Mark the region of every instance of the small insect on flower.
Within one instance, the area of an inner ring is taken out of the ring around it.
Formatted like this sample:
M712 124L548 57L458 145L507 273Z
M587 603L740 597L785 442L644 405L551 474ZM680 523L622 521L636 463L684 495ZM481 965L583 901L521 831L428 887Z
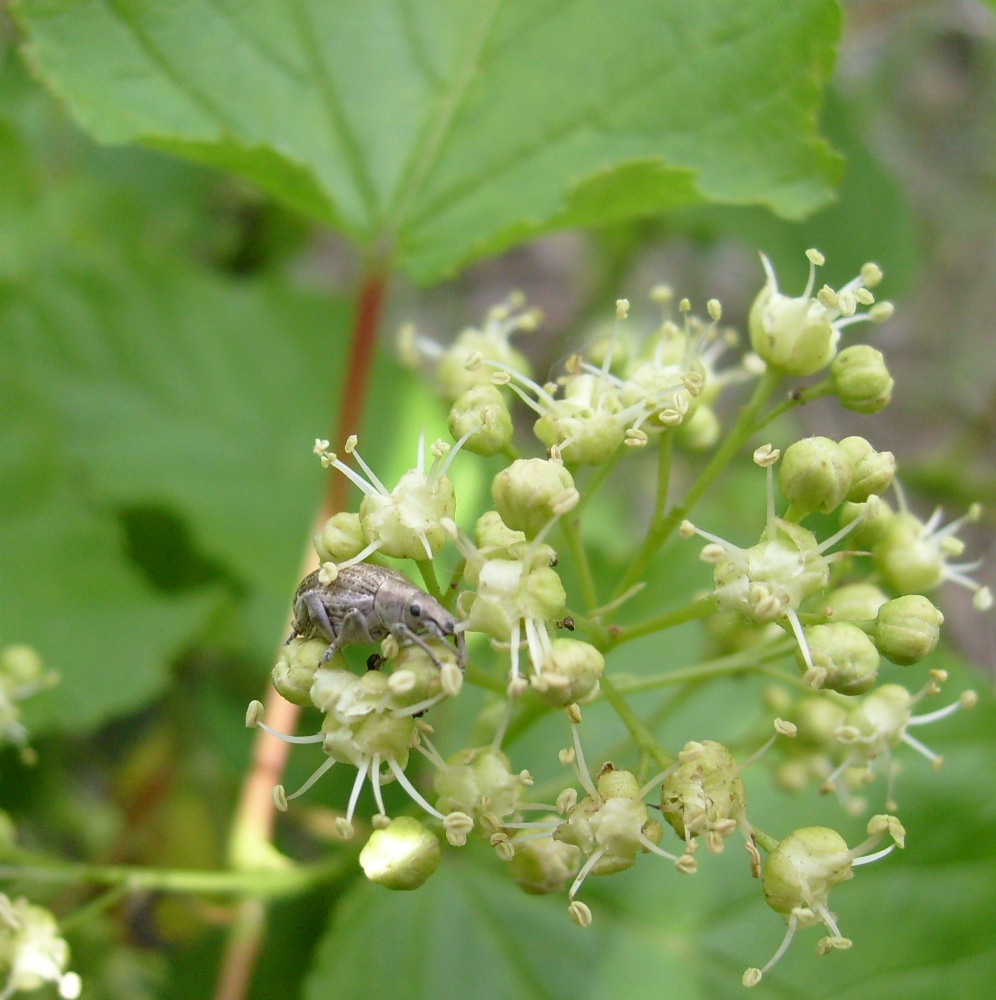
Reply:
M434 651L421 635L426 634L441 639L455 635L461 669L466 666L466 651L462 633L457 633L458 619L432 597L395 570L367 563L359 563L342 569L331 579L322 569L309 574L300 584L295 594L293 605L294 618L288 643L296 637L327 639L331 644L320 662L326 662L337 652L354 642L378 643L391 635L400 642L412 643L424 650L438 667L442 668Z

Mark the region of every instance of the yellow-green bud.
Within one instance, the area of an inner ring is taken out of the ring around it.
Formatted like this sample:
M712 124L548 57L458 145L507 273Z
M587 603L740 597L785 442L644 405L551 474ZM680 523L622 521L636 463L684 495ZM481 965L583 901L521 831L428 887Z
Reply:
M944 558L938 546L925 537L922 523L913 515L899 512L891 518L884 536L872 548L875 567L886 585L902 594L914 593L932 589L943 580Z
M882 496L892 483L896 468L895 458L891 452L877 452L863 437L853 436L840 440L839 447L847 453L853 464L854 477L846 498L848 502L863 503L872 495Z
M926 597L919 595L907 595L883 604L878 610L874 635L875 643L881 654L894 663L905 666L919 662L932 652L938 643L943 615Z
M787 501L800 511L830 513L843 502L852 486L854 470L850 457L836 442L824 437L810 437L792 444L785 452L778 471L779 488Z
M838 621L862 621L874 619L879 609L889 599L876 585L865 583L856 583L837 588L828 595L825 602L826 608L833 612L834 619Z
M844 622L836 622L831 624L808 627L804 631L814 671L814 686L826 688L848 695L862 694L874 684L880 662L879 653L871 639L857 626ZM796 661L802 671L809 670L800 650L796 655Z
M863 521L849 536L852 546L861 549L871 548L885 537L895 513L884 500L877 503L874 517ZM844 527L865 514L867 507L867 501L863 503L844 502L840 510L840 525Z
M530 538L534 538L556 513L564 512L561 505L569 503L570 492L575 491L573 477L560 463L535 458L517 460L495 476L492 485L492 496L497 510L505 524L513 529L523 531Z
M552 640L550 656L543 662L541 671L534 670L531 680L532 687L542 703L556 707L565 707L573 703L583 703L597 694L599 681L604 668L604 656L590 643L568 638L557 638Z
M515 882L526 892L533 895L561 892L576 874L581 864L581 852L576 846L554 840L550 837L518 842L524 835L519 838L513 838L511 842L515 849L515 855L509 863L509 873ZM557 821L561 818L551 814L544 821Z
M894 383L886 367L882 353L868 345L854 345L843 350L832 360L831 373L837 395L842 406L846 409L864 414L873 414L885 408L890 401Z
M846 843L836 831L823 827L807 827L795 831L786 836L768 856L764 866L762 887L766 902L776 912L788 915L796 908L808 908L816 901L824 904L832 886L851 877L851 856Z
M711 406L700 404L691 415L678 426L675 433L676 443L686 450L696 452L710 449L717 443L721 434L721 427L719 419Z
M414 817L401 816L392 820L386 828L374 831L359 855L360 864L367 878L392 890L410 890L419 888L437 868L440 860L440 846L437 837Z
M493 384L485 383L473 387L458 398L451 408L448 419L448 427L455 441L472 431L463 446L468 451L487 458L498 453L512 440L513 432L512 420L505 400L501 393Z
M441 392L448 403L452 403L475 385L490 384L495 370L493 366L483 363L467 368L467 362L474 356L479 354L484 362L495 361L527 377L531 376L531 366L523 354L513 348L506 341L472 328L463 331L440 358L436 371L436 377Z
M847 710L824 697L815 695L801 698L788 716L797 728L797 737L790 746L817 750L836 749L836 731L847 721Z
M322 657L329 648L329 643L325 640L316 638L308 640L297 637L281 649L271 675L274 686L280 695L295 705L308 706L313 704L310 692ZM339 654L330 665L341 668L347 666Z
M367 543L361 527L360 517L357 513L340 512L330 518L320 533L314 537L314 545L320 562L342 562L353 558L366 547Z

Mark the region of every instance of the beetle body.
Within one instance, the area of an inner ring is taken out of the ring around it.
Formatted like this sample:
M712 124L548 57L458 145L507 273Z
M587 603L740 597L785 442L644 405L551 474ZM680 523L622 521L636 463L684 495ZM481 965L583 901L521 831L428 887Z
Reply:
M461 670L466 665L462 634L456 631L458 620L434 598L419 588L395 570L368 563L359 563L342 569L331 584L321 584L318 571L311 573L301 582L294 596L291 640L295 637L327 639L331 645L322 658L326 662L338 651L353 643L378 643L391 634L401 642L413 643L424 649L439 666L438 659L422 635L443 639L456 635Z

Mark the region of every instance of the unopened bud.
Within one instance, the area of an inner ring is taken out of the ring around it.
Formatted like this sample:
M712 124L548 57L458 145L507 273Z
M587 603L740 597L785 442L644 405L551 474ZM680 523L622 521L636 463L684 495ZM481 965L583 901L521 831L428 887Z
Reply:
M411 890L420 887L437 868L440 860L440 847L438 839L419 821L413 817L401 816L391 821L385 828L375 830L359 854L359 861L367 878L390 889L399 890Z
M894 382L887 369L882 353L869 345L854 345L843 350L834 359L830 368L836 394L845 409L865 414L873 414L885 408L891 400ZM882 303L872 308L871 315L878 309L881 314Z
M314 538L314 545L320 561L336 563L351 559L361 552L367 543L362 531L359 514L340 512L331 517L320 532Z
M814 626L804 629L813 669L823 672L821 686L840 693L850 695L860 694L868 690L875 682L880 662L879 653L871 639L857 626L844 622L835 622L831 624ZM808 667L800 650L796 655L797 663L804 672Z
M850 457L836 442L824 437L812 437L796 442L787 449L778 472L779 489L786 500L800 511L830 513L843 502L852 486L854 470Z
M449 412L448 427L455 441L470 433L463 447L472 453L485 457L489 457L498 453L511 441L513 434L513 425L506 401L499 390L494 385L485 383L471 388L457 399Z
M887 602L880 607L877 613L874 636L875 644L882 655L894 663L905 666L919 662L932 652L938 644L943 614L923 595L911 594Z
M891 485L896 471L896 463L892 452L877 452L863 437L854 436L841 439L839 447L846 452L852 463L854 471L853 481L846 497L847 501L857 503L865 502L873 495L881 497Z
M530 538L535 537L555 514L554 504L564 505L567 495L565 491L574 489L574 481L570 474L562 465L540 459L519 459L496 475L492 484L492 496L497 510L505 524L512 529L523 531Z
M540 672L534 669L531 681L536 694L543 703L555 707L568 707L580 701L590 700L597 692L599 679L604 668L604 657L593 645L582 641L566 638L557 638L552 640L550 652Z

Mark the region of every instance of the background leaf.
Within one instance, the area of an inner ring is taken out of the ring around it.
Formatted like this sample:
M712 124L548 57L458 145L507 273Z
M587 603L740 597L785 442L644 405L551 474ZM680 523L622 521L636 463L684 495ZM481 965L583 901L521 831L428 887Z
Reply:
M429 282L473 258L492 253L551 228L616 221L698 201L762 204L795 219L827 202L839 164L813 130L822 84L831 69L839 25L838 7L830 0L682 3L677 0L637 0L623 4L455 0L441 4L311 2L307 0L169 4L154 0L19 0L15 14L29 35L30 60L88 130L103 143L141 142L239 172L307 214L335 226L362 244L389 248L398 265L420 281Z

